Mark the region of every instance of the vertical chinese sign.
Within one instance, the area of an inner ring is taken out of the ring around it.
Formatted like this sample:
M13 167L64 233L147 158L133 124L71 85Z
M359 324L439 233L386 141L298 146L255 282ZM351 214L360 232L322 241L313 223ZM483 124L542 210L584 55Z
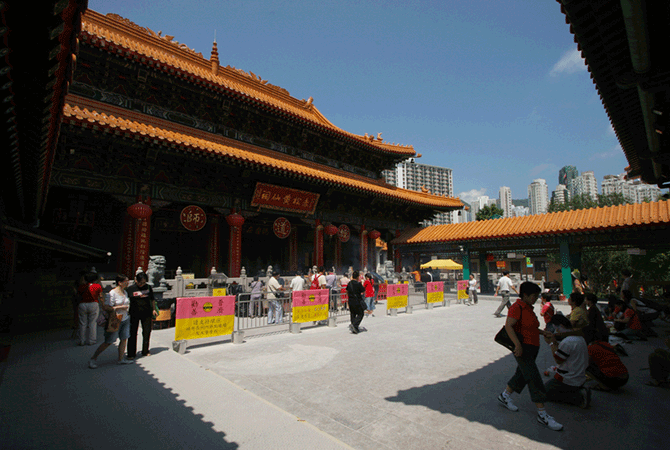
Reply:
M225 296L223 297L204 297L178 298L176 304L176 317L175 340L183 340L228 335L233 333L234 322L235 296Z
M294 291L292 294L292 323L302 323L307 322L328 320L329 289L319 289L317 290L312 290Z
M426 285L427 299L427 303L440 303L444 301L444 282L428 282Z
M396 309L400 308L407 307L408 303L408 291L409 285L405 284L394 284L387 286L387 309Z

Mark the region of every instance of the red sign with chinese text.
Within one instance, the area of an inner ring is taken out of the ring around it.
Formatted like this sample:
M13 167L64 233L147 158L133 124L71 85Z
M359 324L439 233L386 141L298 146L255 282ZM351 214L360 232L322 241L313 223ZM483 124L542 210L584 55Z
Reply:
M278 238L283 239L287 238L291 232L291 224L287 219L283 217L279 217L274 221L273 225L273 229L274 233Z
M313 214L319 198L319 194L278 186L261 183L257 183L253 197L251 202L251 206L259 206L271 209L307 213Z
M180 220L182 224L187 230L192 231L199 231L205 226L206 222L206 214L204 210L198 206L194 205L190 205L183 209L180 215Z

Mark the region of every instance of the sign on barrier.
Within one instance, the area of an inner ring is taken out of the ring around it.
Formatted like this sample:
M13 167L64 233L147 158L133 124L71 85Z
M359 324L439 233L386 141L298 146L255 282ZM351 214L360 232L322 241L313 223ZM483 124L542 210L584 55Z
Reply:
M409 288L408 284L396 284L392 285L387 285L387 309L395 309L407 307L408 303L408 296Z
M444 294L443 290L444 286L444 282L428 282L426 285L427 299L427 303L440 303L444 301Z
M468 299L468 280L460 280L458 281L457 282L457 297L459 300L464 299Z
M327 320L328 316L329 294L330 290L326 289L314 289L316 290L293 291L292 296L292 323L301 323Z
M223 297L205 297L177 298L176 305L175 340L184 340L227 335L233 334L234 327L235 296L227 296Z

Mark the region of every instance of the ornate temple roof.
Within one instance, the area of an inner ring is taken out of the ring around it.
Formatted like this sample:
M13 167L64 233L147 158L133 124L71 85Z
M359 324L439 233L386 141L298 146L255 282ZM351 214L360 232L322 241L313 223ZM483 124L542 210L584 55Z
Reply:
M127 58L132 59L193 82L220 89L257 105L291 117L295 120L315 126L326 132L345 137L354 141L372 151L399 156L411 157L415 155L414 147L383 142L380 136L360 136L341 129L333 124L314 106L312 98L299 100L291 96L287 90L271 84L252 72L247 72L230 66L222 67L218 65L218 53L214 45L211 60L205 59L203 55L174 40L173 36L164 35L138 25L115 14L102 15L89 9L82 17L81 40Z
M568 211L512 218L506 218L409 229L393 240L391 244L421 244L454 241L487 240L504 238L591 232L601 230L608 230L647 225L654 226L670 226L670 200L664 201Z
M442 211L461 209L463 205L458 198L452 198L402 189L388 184L382 180L375 180L274 151L262 148L144 114L70 94L67 96L64 111L64 123L104 130L131 137L146 139L165 145L182 148L189 152L211 157L217 157L228 162L244 164L275 170L295 176L335 185L351 190L360 191L410 204L420 205Z

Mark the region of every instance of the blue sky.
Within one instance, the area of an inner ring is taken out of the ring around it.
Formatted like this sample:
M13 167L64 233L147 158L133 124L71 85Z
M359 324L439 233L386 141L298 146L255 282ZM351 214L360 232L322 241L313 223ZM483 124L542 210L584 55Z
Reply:
M412 145L422 156L417 162L453 168L454 193L469 201L481 194L497 199L499 186L510 186L513 198L527 198L527 186L536 178L546 178L550 191L557 185L558 170L565 165L575 165L579 171L593 170L600 183L604 175L622 173L627 162L557 2L553 0L343 1L320 2L297 0L198 1L154 0L89 0L89 8L101 13L114 12L142 26L168 34L209 58L215 31L221 66L229 65L252 72L273 84L283 87L298 99L313 97L315 106L335 125L355 134L382 134L384 141Z

